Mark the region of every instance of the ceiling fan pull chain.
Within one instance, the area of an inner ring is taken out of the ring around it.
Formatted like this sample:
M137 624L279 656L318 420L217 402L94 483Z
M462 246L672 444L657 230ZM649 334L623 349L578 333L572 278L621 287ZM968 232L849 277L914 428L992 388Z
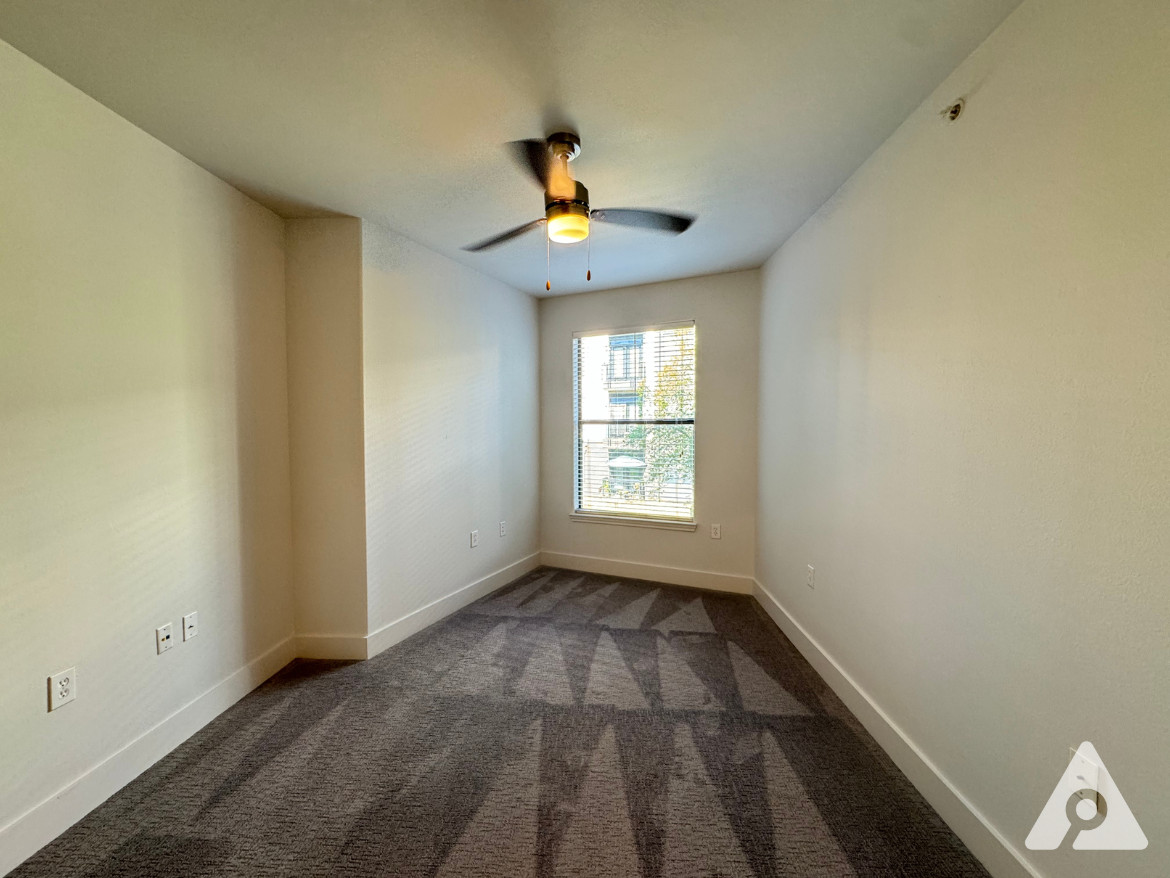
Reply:
M587 282L591 280L591 236L586 238L587 244Z
M546 291L551 291L551 280L550 255L551 245L550 240L546 234Z

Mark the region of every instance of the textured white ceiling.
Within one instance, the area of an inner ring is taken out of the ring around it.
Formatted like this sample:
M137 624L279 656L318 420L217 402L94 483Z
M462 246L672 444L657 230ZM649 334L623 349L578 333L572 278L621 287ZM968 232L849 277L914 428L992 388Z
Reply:
M573 170L589 188L593 206L662 208L698 214L696 225L678 238L597 224L592 240L593 283L586 285L584 245L553 245L553 294L629 285L759 265L840 185L938 83L1018 4L1017 0L446 0L6 0L0 4L0 37L174 148L286 216L336 212L379 221L432 248L528 292L544 295L545 244L539 232L488 253L470 255L459 248L543 214L542 194L513 166L502 144L570 125L581 133L584 149Z

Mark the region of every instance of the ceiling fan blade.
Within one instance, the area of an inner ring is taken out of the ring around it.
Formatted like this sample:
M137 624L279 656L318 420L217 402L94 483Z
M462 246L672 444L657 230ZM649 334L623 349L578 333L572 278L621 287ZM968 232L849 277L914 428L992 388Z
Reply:
M658 210L620 209L599 209L591 211L590 219L602 222L678 234L687 230L696 218L690 215L666 213Z
M508 146L516 162L531 175L535 182L543 189L547 189L548 185L551 158L546 141L529 139L510 142Z
M496 247L545 224L546 219L542 217L536 220L514 228L503 233L475 244L464 247L463 249L470 252L478 252Z

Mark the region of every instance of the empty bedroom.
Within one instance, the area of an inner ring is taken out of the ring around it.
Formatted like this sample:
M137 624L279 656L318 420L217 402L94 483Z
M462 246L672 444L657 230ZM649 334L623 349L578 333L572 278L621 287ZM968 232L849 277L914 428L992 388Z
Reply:
M1170 5L1163 0L434 0L0 0L0 876L14 878L1162 878L1170 871L1170 373Z

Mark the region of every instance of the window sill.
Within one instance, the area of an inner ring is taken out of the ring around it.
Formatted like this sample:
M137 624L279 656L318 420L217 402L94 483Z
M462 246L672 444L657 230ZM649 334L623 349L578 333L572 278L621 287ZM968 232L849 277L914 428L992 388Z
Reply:
M610 515L575 511L570 513L570 519L576 522L630 526L693 532L697 529L697 522L672 519L645 518L632 516Z

